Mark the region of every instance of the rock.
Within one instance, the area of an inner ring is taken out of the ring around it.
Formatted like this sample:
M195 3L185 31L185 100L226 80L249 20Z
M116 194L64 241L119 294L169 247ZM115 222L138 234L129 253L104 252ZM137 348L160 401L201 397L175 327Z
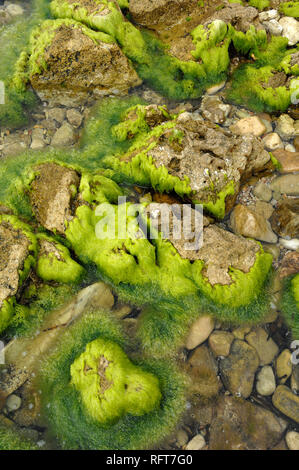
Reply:
M210 87L206 90L206 93L209 95L213 95L217 93L225 87L226 81L224 81L216 85L214 85Z
M8 10L0 10L0 26L4 25L9 23L12 19L11 15L6 11Z
M220 361L220 369L222 381L226 387L232 394L248 398L252 392L254 381L255 373L259 365L259 358L256 351L244 341L236 339L232 344L229 356Z
M263 21L268 21L272 19L277 19L279 18L279 14L277 10L276 9L272 9L267 11L259 13L259 17L260 21L265 22Z
M247 274L256 261L256 255L260 249L259 245L252 240L246 239L222 229L214 224L204 228L203 239L203 246L194 255L194 259L200 259L206 263L202 271L203 276L207 278L210 284L214 286L215 284L226 285L232 284L233 280L231 276L231 268L238 269Z
M299 240L298 238L289 240L281 238L279 240L280 245L288 250L299 250Z
M285 149L279 149L281 150L277 150L273 151L273 156L277 159L281 166L278 171L285 174L289 173L298 172L299 170L299 152L291 152Z
M294 431L289 431L286 435L286 437L285 437L287 445L290 450L299 450L299 433Z
M295 18L291 17L284 17L279 20L279 24L282 26L283 30L282 36L287 38L288 40L288 44L291 46L296 45L299 41L299 23Z
M284 238L299 238L299 198L284 198L279 201L275 210L270 220L273 230L280 236Z
M299 389L299 364L295 365L293 365L293 369L291 379L291 388L294 393L298 395Z
M202 450L205 447L206 443L204 437L200 434L199 434L194 437L193 437L191 441L190 440L186 446L185 450L190 451L198 450Z
M37 167L37 175L31 185L30 198L33 211L39 223L49 230L62 234L64 234L65 228L65 222L72 219L71 205L74 194L74 188L78 188L79 184L79 177L75 171L53 163L47 163Z
M282 413L294 421L299 423L299 396L293 394L291 390L287 386L283 385L279 385L276 390L272 398L273 405Z
M292 372L292 354L288 349L284 349L277 358L276 361L276 374L280 384L285 384L289 377L291 376Z
M280 176L274 179L271 184L271 189L280 193L283 194L294 196L299 196L299 174L290 174L286 175Z
M21 407L22 401L20 397L14 394L13 394L9 396L6 401L6 407L8 411L9 412L13 412L17 410Z
M47 144L44 137L44 130L39 128L37 128L32 130L32 137L31 135L32 140L31 143L30 148L34 150L39 150L45 147Z
M299 136L297 136L294 140L294 146L296 150L296 152L299 152Z
M276 386L275 378L272 367L270 366L264 366L259 372L257 375L257 381L256 388L258 393L263 396L269 396L273 394L275 390Z
M209 450L267 450L277 444L282 437L285 429L285 424L280 421L273 413L261 407L239 398L223 396L219 400L210 429L210 437Z
M188 440L188 436L187 432L183 429L179 429L176 435L176 443L179 448L181 448L187 444Z
M234 329L232 332L235 338L242 340L246 339L245 338L245 335L249 333L251 331L251 327L249 326L241 326L239 327Z
M276 343L269 336L263 328L257 327L250 332L246 337L246 341L256 350L260 361L260 365L266 365L270 364L278 353L279 349Z
M231 132L238 135L254 135L255 137L259 137L263 135L266 131L266 127L259 117L255 116L251 116L253 117L248 117L241 119L235 123L235 124L230 127Z
M80 127L82 123L83 117L79 111L75 109L71 109L67 111L66 115L69 122L72 126L76 128Z
M21 286L20 275L23 269L25 263L30 254L30 248L31 242L27 236L23 233L21 229L15 228L9 221L2 220L0 224L0 310L2 307L4 302L15 296L18 293ZM5 318L2 319L5 325Z
M269 134L268 134L262 139L265 147L266 149L272 151L281 148L283 148L283 143L280 137L277 133L271 133Z
M281 114L277 121L276 130L276 131L283 140L289 140L295 137L296 135L296 131L294 127L294 120L287 114Z
M272 192L270 188L266 184L262 182L258 182L254 188L253 191L254 196L263 201L268 202L272 199Z
M266 29L271 35L275 36L279 36L282 34L283 28L281 24L275 19L272 19L263 23Z
M211 96L205 95L202 101L201 108L203 117L208 120L213 122L217 124L223 124L226 119L231 109L231 106L223 103L219 96Z
M186 348L191 350L198 346L207 340L214 328L215 323L213 318L209 314L201 317L193 323L186 341Z
M291 275L295 274L299 272L299 255L298 251L293 253L287 253L284 257L281 263L280 270L280 278L283 279Z
M236 234L241 235L270 243L277 243L277 236L273 232L271 226L269 222L264 216L260 214L248 207L238 204L234 209L232 213L230 218L230 222L232 229Z
M30 76L32 86L42 100L47 101L52 105L59 105L76 106L85 102L89 93L93 93L96 97L113 94L117 95L126 94L130 88L139 85L141 81L130 62L116 43L109 43L91 39L80 26L75 28L66 23L58 25L54 20L48 28L48 34L51 38L50 43L44 51L40 51L39 39L32 46L32 55L37 54L40 60L45 62L46 66L41 72ZM106 10L109 15L110 10Z
M293 145L289 143L286 145L285 146L285 150L291 153L296 153L296 149L295 149L294 145Z
M21 135L18 133L14 133L4 137L3 156L11 156L23 153L27 148L29 143L29 138Z
M12 17L17 16L19 16L23 14L24 13L24 9L20 6L22 5L14 4L9 4L6 6L6 10Z
M56 108L50 108L46 113L47 119L54 120L58 123L61 124L62 124L65 119L66 115L66 112L64 108L54 107Z
M221 356L225 357L229 355L231 345L234 339L234 335L232 333L224 331L217 330L212 333L209 338L209 346L215 356Z
M217 376L218 366L212 354L206 346L202 345L194 351L188 360L187 366L186 368L187 372L191 378L191 382L189 390L190 392L195 393L205 398L209 398L217 395L220 387L220 383Z
M216 19L219 19L227 23L233 24L237 31L247 32L253 24L257 29L261 29L261 27L258 14L259 14L257 9L246 5L246 7L241 5L237 2L230 5L220 5L223 7L218 9L216 8L213 9L213 14L206 20L205 24L209 24Z
M64 122L61 127L57 130L52 139L51 143L53 147L60 147L73 145L75 142L75 135L73 127L68 123Z

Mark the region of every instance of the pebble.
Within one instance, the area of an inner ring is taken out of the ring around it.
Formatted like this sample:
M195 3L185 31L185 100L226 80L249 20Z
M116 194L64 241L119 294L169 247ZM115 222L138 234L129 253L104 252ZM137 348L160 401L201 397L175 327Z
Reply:
M209 314L201 317L193 323L189 332L186 342L186 347L188 350L192 350L207 340L214 328L215 322L213 318Z
M261 22L268 21L272 19L276 19L279 18L279 14L277 10L276 9L272 9L267 11L259 13L259 18Z
M271 243L276 243L278 239L276 234L274 234L269 221L260 213L259 213L250 207L243 206L245 205L238 204L234 209L231 214L230 221L231 227L234 233L266 242Z
M224 81L216 85L214 85L207 89L206 92L209 95L213 95L220 91L222 89L223 89L226 83L226 81Z
M14 394L13 394L9 396L6 401L6 407L9 412L12 412L17 410L21 407L22 401L20 397Z
M285 147L285 150L289 152L294 153L296 152L296 149L294 145L288 143Z
M259 365L259 358L256 350L244 341L236 339L233 343L231 347L229 356L220 360L220 371L222 380L226 388L234 395L241 396L244 398L248 398L252 392L254 381L256 371Z
M291 250L295 251L299 249L299 239L296 238L296 239L287 240L287 239L280 238L279 241L280 245L289 250Z
M83 119L83 117L79 111L75 109L71 109L67 111L66 115L69 122L73 127L77 128L81 126Z
M296 422L299 423L299 396L295 395L287 386L283 385L279 385L276 389L274 394L272 398L273 405L282 413Z
M276 374L280 384L285 384L289 377L291 376L292 372L292 354L289 349L284 349L277 358L276 361Z
M268 134L262 139L265 147L266 149L271 151L274 150L285 147L284 146L283 143L280 137L277 133L272 133Z
M294 431L289 431L286 435L285 439L289 450L299 450L299 433Z
M283 30L283 28L281 24L275 19L272 19L268 21L263 23L266 29L271 35L275 36L279 36L282 34Z
M273 394L275 390L276 386L274 373L272 367L270 366L264 366L259 372L257 375L257 381L256 388L258 393L263 396L269 396Z
M206 443L204 438L201 434L197 434L191 441L190 440L186 446L185 450L201 450L205 447Z
M270 186L273 191L276 191L280 193L280 194L284 194L294 196L299 195L299 174L288 174L286 175L280 176L275 178L272 182Z
M23 14L24 13L24 9L19 5L15 4L9 4L6 6L6 10L12 17L15 16L19 16Z
M176 440L177 446L181 448L182 447L186 445L188 441L188 436L187 432L183 429L179 429L176 436Z
M225 357L229 355L231 345L234 339L234 335L232 333L224 331L215 331L210 335L209 340L209 346L214 355L218 357L221 356L221 357Z
M287 38L288 40L288 44L291 46L296 45L299 40L299 21L292 17L284 17L279 20L279 24L281 25L283 29L282 36Z
M292 152L288 150L289 146L286 146L285 149L274 150L273 153L274 157L277 159L280 164L279 172L285 174L291 173L299 171L299 152Z
M257 183L253 190L253 192L254 196L261 200L266 202L270 202L272 198L272 191L269 186L268 186L264 183L260 181L260 182Z
M68 146L74 144L75 140L75 135L73 127L68 123L64 122L61 127L57 130L52 139L52 146L57 147Z
M211 351L204 344L191 353L187 363L187 372L191 379L190 390L192 393L197 394L204 398L208 399L217 395L220 387L220 382L217 375L218 371L218 365Z
M270 338L265 330L261 327L257 327L246 336L246 341L256 350L260 360L260 365L266 365L270 364L278 353L279 349L276 343Z
M64 119L65 119L66 113L65 109L56 107L58 108L52 108L48 110L46 114L48 120L49 119L54 120L58 123L60 124L63 123Z
M247 117L239 120L235 124L230 127L231 132L238 135L247 135L249 134L258 137L262 136L266 131L267 130L265 125L259 117L255 116L250 116L252 117Z
M296 131L294 125L294 121L290 116L286 114L281 114L277 121L276 130L276 131L283 140L289 140L296 137Z

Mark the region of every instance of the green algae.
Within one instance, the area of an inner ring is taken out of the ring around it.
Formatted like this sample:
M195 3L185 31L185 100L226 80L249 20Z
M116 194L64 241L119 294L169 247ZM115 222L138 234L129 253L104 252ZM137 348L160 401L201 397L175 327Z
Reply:
M299 339L299 275L297 274L288 277L284 281L283 287L283 291L281 305L282 311L289 327L291 329L294 339Z
M295 18L299 18L299 2L297 1L290 1L288 2L280 3L279 10L282 14L286 16L290 16Z
M38 450L38 446L36 445L25 436L24 432L20 432L14 428L10 428L4 424L0 424L0 447L1 451L14 451L16 450L21 451Z
M62 447L68 449L97 449L130 450L150 448L158 443L165 437L173 431L185 407L184 387L185 383L184 378L171 362L148 360L142 360L135 355L131 362L146 374L157 377L162 397L160 406L140 416L125 415L116 422L109 425L104 425L91 417L80 399L80 394L72 384L70 370L71 366L85 350L88 343L99 339L107 344L115 344L125 352L128 348L128 340L124 337L120 325L110 316L101 311L85 316L60 337L57 349L45 362L42 368L42 374L40 385L42 390L43 406L44 413L48 418L53 435L57 437Z

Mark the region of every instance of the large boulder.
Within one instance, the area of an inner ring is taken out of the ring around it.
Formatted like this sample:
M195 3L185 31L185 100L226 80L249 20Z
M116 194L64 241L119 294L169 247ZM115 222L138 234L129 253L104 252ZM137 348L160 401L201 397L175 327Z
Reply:
M99 96L115 94L126 94L130 88L139 85L141 81L127 58L113 39L108 35L101 33L97 33L74 21L68 20L46 21L33 42L32 52L29 60L30 78L31 84L41 99L56 104L74 105L86 100L89 93Z

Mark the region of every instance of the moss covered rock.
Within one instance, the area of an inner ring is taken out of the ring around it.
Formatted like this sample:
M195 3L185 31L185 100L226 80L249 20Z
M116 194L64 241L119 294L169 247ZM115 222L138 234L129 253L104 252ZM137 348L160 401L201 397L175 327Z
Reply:
M5 330L12 320L14 313L14 306L16 301L16 297L20 292L22 286L26 280L29 274L31 269L35 264L37 248L36 239L29 226L19 221L16 217L8 215L0 215L0 331Z
M121 417L128 413L138 417L152 411L160 405L161 395L157 378L150 374L143 371L132 364L126 355L118 345L110 341L106 341L99 338L90 343L86 346L85 350L74 362L71 366L71 382L81 394L82 400L88 412L94 419L103 424L116 421Z

